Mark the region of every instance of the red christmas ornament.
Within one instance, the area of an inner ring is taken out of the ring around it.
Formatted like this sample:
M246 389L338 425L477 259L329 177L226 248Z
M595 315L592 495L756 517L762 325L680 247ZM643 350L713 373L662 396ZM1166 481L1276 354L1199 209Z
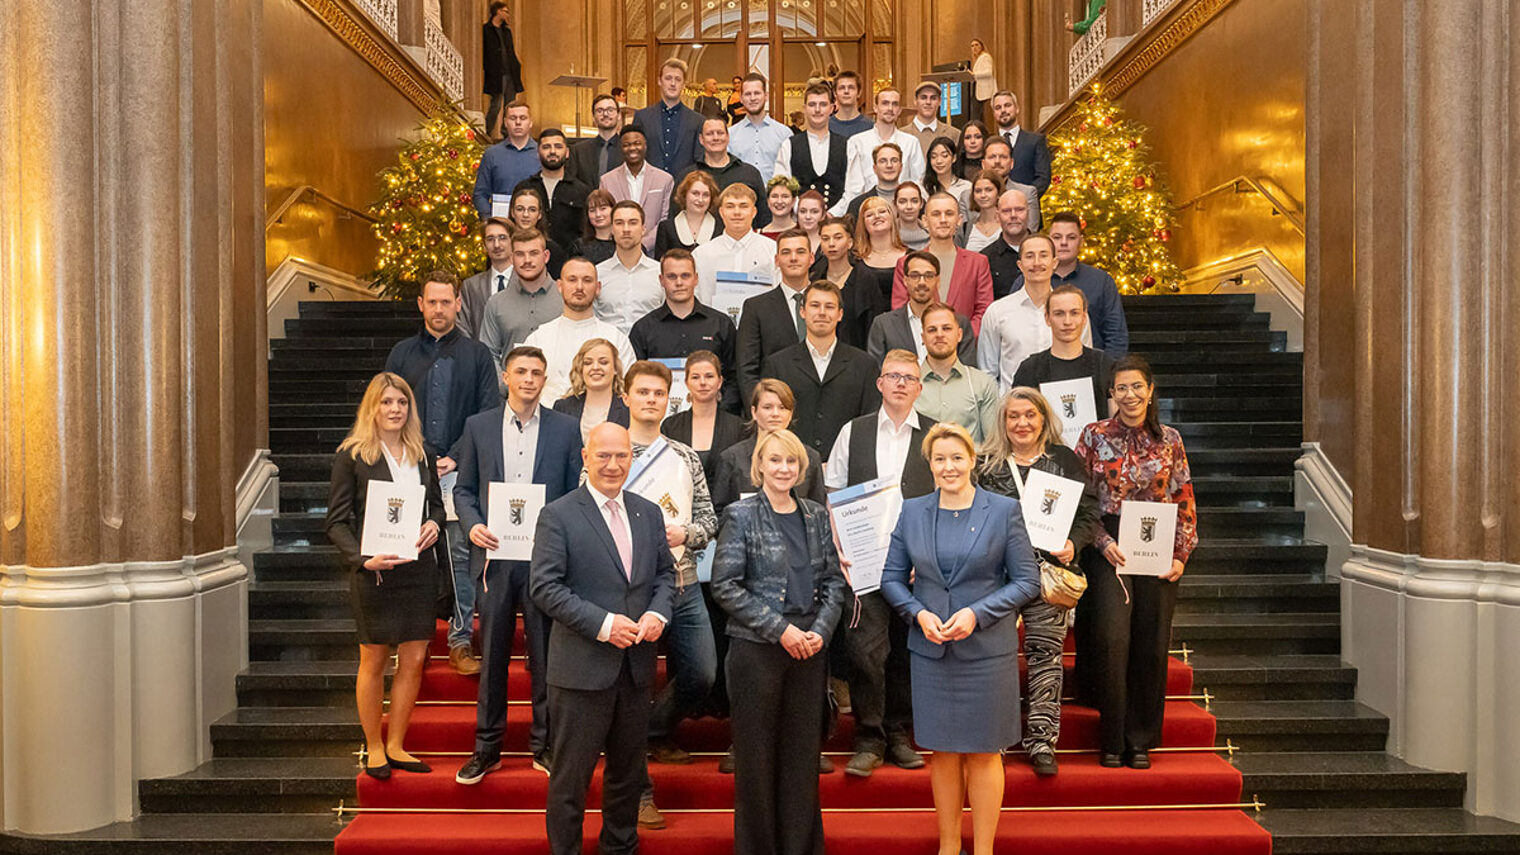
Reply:
M410 155L410 160L417 161L420 157L420 153L416 152L412 152Z
M1160 239L1164 242L1169 241L1172 235L1171 230L1162 230L1160 234Z
M1139 141L1137 140L1129 140L1128 143L1128 149L1134 149L1138 147Z
M471 198L470 194L460 194L459 201L463 204L467 204L471 202Z
M1142 284L1149 288L1155 285L1155 280L1153 276L1147 275L1142 280Z
M462 236L468 236L469 230L468 226L462 225L458 228L458 233Z
M471 170L478 170L479 166L480 166L480 162L478 160L471 163Z
M394 209L400 209L403 204L400 199L396 199L392 201L391 206Z
M474 136L473 130L467 129L465 131L465 136L467 140L472 141L475 139L475 134Z
M1061 176L1057 175L1057 176L1052 177L1052 184L1060 184L1062 180Z
M1133 186L1137 189L1142 189L1145 185L1145 181L1144 177L1140 176L1136 176L1133 180Z
M452 149L447 153L451 159L458 159L458 151Z
M1084 218L1080 218L1079 223L1080 227L1085 230L1088 225L1088 221Z
M392 229L393 233L399 233L403 228L403 226L400 222L392 224Z
M1079 125L1079 131L1085 132L1088 128L1088 123L1084 122Z
M1104 119L1104 126L1112 126L1114 120L1110 117Z

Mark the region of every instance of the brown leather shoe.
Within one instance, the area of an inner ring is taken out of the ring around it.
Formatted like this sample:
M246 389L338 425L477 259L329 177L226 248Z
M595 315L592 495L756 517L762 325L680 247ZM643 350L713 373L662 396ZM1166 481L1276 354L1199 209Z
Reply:
M656 830L666 828L665 819L652 801L641 803L637 821L640 828Z
M693 759L690 754L669 738L649 742L649 753L652 760L658 764L681 765L690 764Z
M458 674L466 676L478 675L481 670L479 660L472 656L468 645L451 648L449 656L450 664Z

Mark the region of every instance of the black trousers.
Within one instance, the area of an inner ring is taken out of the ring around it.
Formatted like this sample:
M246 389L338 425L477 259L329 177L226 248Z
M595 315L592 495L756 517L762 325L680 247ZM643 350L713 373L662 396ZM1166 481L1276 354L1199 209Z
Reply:
M780 644L765 644L731 638L726 664L733 711L731 721L735 763L734 855L824 855L824 839L818 787L818 763L828 675L826 651L800 661L792 659Z
M553 772L549 780L546 810L546 831L551 855L581 855L586 795L599 757L605 754L602 794L602 827L599 844L599 855L626 855L638 850L637 820L643 780L652 687L635 684L626 659L614 686L602 690L586 691L549 686L548 701L551 719L566 723L552 732Z
M535 754L548 748L549 716L545 676L550 622L527 595L529 562L488 561L482 585L477 588L476 601L480 619L482 659L477 704L477 729L474 752L491 756L499 754L502 746L508 706L508 669L512 653L517 611L522 608L531 683L532 724L529 736L529 748Z
M1115 754L1130 750L1149 750L1159 746L1163 724L1171 628L1179 584L1145 576L1125 576L1121 578L1097 550L1088 550L1083 561L1089 587L1077 605L1076 632L1079 693L1100 712L1100 750ZM1117 517L1113 518L1111 533L1117 533Z
M856 723L854 749L884 756L889 739L905 738L912 721L912 703L906 623L895 614L878 590L859 597L859 615L855 625L845 630L845 645L848 650L850 666L848 678L852 708Z

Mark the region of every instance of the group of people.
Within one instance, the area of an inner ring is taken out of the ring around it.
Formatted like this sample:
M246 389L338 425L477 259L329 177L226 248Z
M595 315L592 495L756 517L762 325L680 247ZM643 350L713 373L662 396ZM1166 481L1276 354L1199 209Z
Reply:
M735 852L819 853L824 840L816 777L835 768L821 750L833 699L856 719L846 774L865 778L884 763L919 769L927 750L943 855L961 851L961 809L970 802L975 852L990 853L1004 790L1003 752L1020 744L1037 775L1057 775L1064 645L1072 610L1042 598L1042 575L1057 567L1086 576L1087 588L1076 608L1077 699L1100 710L1100 764L1145 769L1160 738L1175 588L1197 539L1191 480L1180 436L1159 422L1156 379L1145 359L1128 353L1128 334L1113 278L1080 262L1082 220L1055 211L1045 232L1030 227L1049 170L1041 139L1017 128L1017 101L993 97L1000 133L969 123L957 140L937 118L937 86L914 93L932 120L897 129L897 90L877 92L875 118L849 136L831 127L850 73L807 95L808 129L801 135L769 131L764 77L742 79L743 121L704 119L678 103L685 69L675 61L660 70L663 99L618 131L614 109L596 115L604 134L570 147L550 128L531 150L537 169L515 177L516 155L487 156L480 169L486 198L509 186L510 216L484 218L487 269L461 282L443 270L426 275L418 300L424 328L398 344L369 386L334 464L327 531L350 567L361 646L358 701L370 776L429 769L403 746L432 627L435 580L451 579L450 665L480 678L475 748L455 779L470 786L500 766L515 617L522 613L531 683L533 765L550 776L546 823L552 852L579 852L587 786L602 755L603 849L631 852L640 827L663 827L648 763L691 763L679 737L683 718L728 714L733 743L719 770L735 773ZM827 506L830 493L885 478L903 495L879 587L853 581ZM427 506L415 562L359 553L367 482L378 479L424 486ZM1171 573L1126 578L1117 527L1124 501L1159 501L1179 506ZM1037 469L1084 485L1074 520L1060 550L1036 551L1025 529L1024 484ZM504 533L491 529L491 484L541 484L544 493L529 560L486 560ZM1052 402L1041 387L1071 381L1090 391L1091 421L1065 395ZM380 729L384 669L390 645L399 649L387 730ZM529 139L527 106L509 104L507 148ZM734 281L766 287L727 312L713 302ZM996 224L991 244L971 250L983 221ZM1020 694L1020 621L1029 693ZM902 240L909 225L925 233L919 249ZM665 682L655 680L657 651L666 654Z

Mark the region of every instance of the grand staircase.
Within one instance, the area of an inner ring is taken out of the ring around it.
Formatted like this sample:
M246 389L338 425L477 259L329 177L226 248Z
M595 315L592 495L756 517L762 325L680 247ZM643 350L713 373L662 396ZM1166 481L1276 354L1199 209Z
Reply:
M1067 706L1060 778L1036 783L1021 757L1011 756L1003 837L1008 852L1261 852L1266 828L1275 853L1520 852L1520 827L1462 811L1465 775L1419 770L1384 754L1389 721L1353 699L1357 674L1339 661L1339 585L1325 579L1325 547L1303 542L1303 514L1293 509L1293 466L1301 442L1302 362L1246 296L1126 297L1133 349L1150 357L1157 371L1165 422L1179 428L1186 442L1198 498L1201 542L1181 584L1165 744L1150 772L1098 769L1093 753L1095 714ZM542 851L543 780L519 753L476 789L457 787L451 777L469 747L474 682L454 675L439 655L430 663L408 746L435 763L433 776L398 775L385 785L356 777L361 740L352 701L356 647L343 573L321 530L331 451L344 436L360 393L394 342L418 329L414 307L387 303L307 303L274 344L270 370L270 443L282 476L274 547L255 555L250 591L249 670L238 678L239 708L212 726L213 760L186 774L141 782L139 819L61 838L0 838L2 852L329 853L358 853ZM822 779L832 853L926 852L934 840L926 773L883 768L868 782L845 780L839 771ZM688 767L651 767L671 827L643 835L645 852L726 852L732 779L717 775L711 755ZM687 746L717 752L727 739L723 723L701 719L682 731ZM509 713L509 747L521 750L527 709L516 704ZM334 816L337 805L402 811ZM522 673L513 673L514 699L527 696ZM441 814L407 812L420 806L465 811ZM831 748L846 748L847 722Z

